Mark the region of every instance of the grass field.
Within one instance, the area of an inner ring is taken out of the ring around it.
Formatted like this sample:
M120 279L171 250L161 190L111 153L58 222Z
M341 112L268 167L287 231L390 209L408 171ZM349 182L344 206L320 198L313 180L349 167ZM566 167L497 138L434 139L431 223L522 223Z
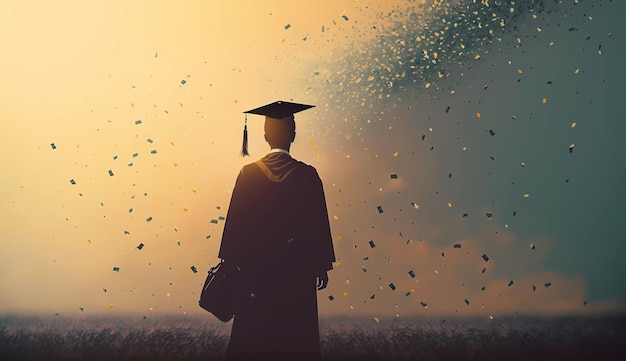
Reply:
M494 319L384 318L376 322L373 318L322 317L320 321L323 360L575 360L621 360L626 351L626 316L602 316L598 317L503 317ZM89 317L79 318L52 317L48 318L4 316L0 318L0 360L169 360L207 360L220 359L228 341L231 323L221 323L210 317L143 317L109 318Z

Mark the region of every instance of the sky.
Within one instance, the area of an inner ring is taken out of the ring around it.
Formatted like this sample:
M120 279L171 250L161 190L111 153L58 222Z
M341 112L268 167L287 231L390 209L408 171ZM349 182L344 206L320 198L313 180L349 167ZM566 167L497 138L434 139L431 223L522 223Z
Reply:
M626 78L622 64L625 30L617 15L626 8L622 2L605 0L519 1L347 1L292 2L275 0L230 2L166 1L4 1L0 7L0 103L0 153L4 171L0 173L0 289L0 314L116 315L203 314L197 303L207 270L218 262L217 253L232 188L239 169L269 151L263 139L262 117L249 116L249 159L239 156L245 111L279 99L317 105L297 115L297 138L290 151L294 157L316 167L324 185L336 257L328 288L318 293L320 314L367 315L377 317L444 315L491 317L507 314L583 314L625 311L626 231L621 227L626 177L620 145L626 126L620 120L619 95Z

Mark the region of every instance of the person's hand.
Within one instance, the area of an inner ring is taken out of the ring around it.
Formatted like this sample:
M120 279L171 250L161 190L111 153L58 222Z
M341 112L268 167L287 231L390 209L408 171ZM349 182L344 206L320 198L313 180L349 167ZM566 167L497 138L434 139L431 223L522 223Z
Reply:
M324 273L319 273L317 276L317 290L321 290L327 287L328 281L328 276L327 272L322 272Z

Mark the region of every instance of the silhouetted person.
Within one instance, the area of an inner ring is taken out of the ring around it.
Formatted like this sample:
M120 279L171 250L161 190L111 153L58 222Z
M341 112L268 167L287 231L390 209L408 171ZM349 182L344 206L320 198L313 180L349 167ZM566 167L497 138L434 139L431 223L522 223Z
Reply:
M315 168L292 158L288 152L295 137L295 123L293 114L312 106L283 102L276 102L247 112L265 115L265 138L272 151L258 161L244 166L237 177L226 219L219 255L221 259L240 267L244 276L226 355L228 359L256 358L260 360L287 356L294 360L320 358L319 326L316 290L326 288L328 281L327 271L331 270L335 258L322 183ZM247 130L246 126L242 154L247 155Z

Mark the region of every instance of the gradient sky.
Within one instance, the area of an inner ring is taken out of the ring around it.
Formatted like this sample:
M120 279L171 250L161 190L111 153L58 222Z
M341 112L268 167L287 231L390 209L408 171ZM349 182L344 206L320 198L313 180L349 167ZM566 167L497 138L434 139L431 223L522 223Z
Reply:
M516 313L573 313L623 311L626 303L623 214L626 175L620 144L626 130L618 104L625 73L622 65L624 29L618 16L626 7L619 1L506 2L452 1L429 7L430 1L332 1L315 2L271 1L212 2L174 1L4 1L0 7L0 58L1 192L0 313L118 314L201 313L196 301L207 271L215 263L231 190L240 167L266 154L261 117L249 117L250 158L239 158L244 111L280 99L317 105L296 117L298 126L292 156L315 166L323 179L337 258L328 289L319 293L320 312L373 315L492 315Z

